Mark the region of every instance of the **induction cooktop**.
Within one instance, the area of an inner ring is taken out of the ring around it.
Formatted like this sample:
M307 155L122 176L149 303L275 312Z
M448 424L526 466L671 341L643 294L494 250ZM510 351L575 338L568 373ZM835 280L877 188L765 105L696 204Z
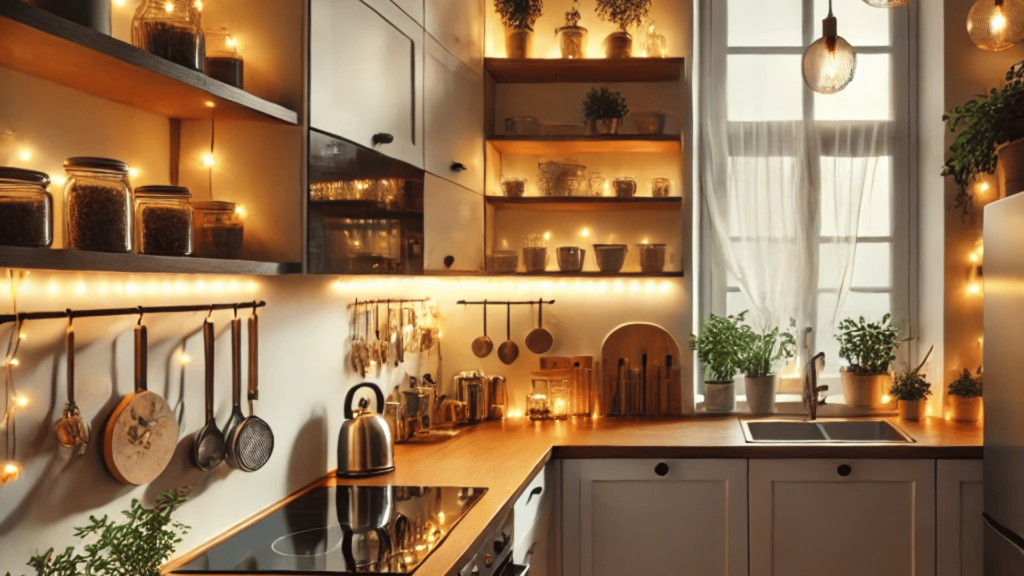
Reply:
M409 575L442 543L448 534L485 493L487 488L408 486L334 486L330 484L312 489L273 513L172 572L178 574L336 574L343 575L373 573Z

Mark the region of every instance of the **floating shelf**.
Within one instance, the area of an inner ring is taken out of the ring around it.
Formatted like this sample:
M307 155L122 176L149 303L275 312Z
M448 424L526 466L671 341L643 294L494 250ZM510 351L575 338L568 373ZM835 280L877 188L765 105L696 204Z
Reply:
M486 58L485 67L497 83L569 83L592 82L677 82L681 77L685 58L637 58L614 60L600 58L584 59L524 59Z
M247 120L298 125L298 113L158 57L124 42L64 19L20 0L0 0L0 66L41 78L106 99L174 119L220 119Z
M668 271L660 273L626 272L621 272L617 273L596 271L585 271L576 273L556 271L550 271L542 273L531 273L519 272L512 274L489 274L489 276L505 276L526 277L549 278L599 278L616 279L658 278L681 277L686 275L681 271Z
M535 156L560 155L593 154L653 153L665 154L681 152L681 140L678 134L648 136L638 135L569 136L555 135L519 136L492 136L487 140L499 152L503 154Z
M300 274L302 268L300 263L273 263L237 260L161 256L138 254L121 254L55 249L0 247L0 268L114 272L125 273L148 273L234 275L271 275Z
M666 197L662 198L644 197L623 198L613 197L527 197L513 198L502 196L486 196L486 202L490 205L502 209L509 209L539 211L584 212L609 211L680 211L682 207L682 197Z

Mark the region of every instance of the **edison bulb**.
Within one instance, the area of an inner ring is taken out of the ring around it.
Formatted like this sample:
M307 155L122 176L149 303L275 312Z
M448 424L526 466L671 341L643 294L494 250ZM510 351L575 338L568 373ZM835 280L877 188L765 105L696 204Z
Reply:
M1024 0L978 0L972 7L968 15L967 26L968 33L972 41L983 50L998 51L1004 50L1024 41Z
M852 81L855 74L857 61L856 54L853 48L844 38L834 35L826 35L809 46L803 57L803 70L805 82L813 91L823 94L835 94L845 89Z

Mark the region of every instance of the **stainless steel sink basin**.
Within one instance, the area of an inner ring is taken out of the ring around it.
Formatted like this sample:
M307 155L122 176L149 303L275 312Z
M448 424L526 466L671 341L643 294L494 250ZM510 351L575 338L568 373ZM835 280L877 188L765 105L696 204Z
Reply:
M742 425L747 443L910 443L915 441L897 427L884 420L829 420L807 421L785 420L743 420Z

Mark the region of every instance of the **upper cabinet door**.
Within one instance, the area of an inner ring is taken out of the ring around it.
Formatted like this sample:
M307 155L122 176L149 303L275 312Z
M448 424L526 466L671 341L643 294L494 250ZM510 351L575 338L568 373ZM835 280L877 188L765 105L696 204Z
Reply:
M424 19L424 0L391 0L418 23L422 26Z
M425 26L427 33L476 72L482 74L483 64L484 0L427 0L425 11Z
M426 138L425 169L429 172L456 183L475 192L482 193L484 184L483 128L484 110L483 79L429 36L425 40L425 78Z
M312 0L310 18L311 69L310 76L310 127L347 139L418 167L423 168L423 31L416 22L389 0Z

